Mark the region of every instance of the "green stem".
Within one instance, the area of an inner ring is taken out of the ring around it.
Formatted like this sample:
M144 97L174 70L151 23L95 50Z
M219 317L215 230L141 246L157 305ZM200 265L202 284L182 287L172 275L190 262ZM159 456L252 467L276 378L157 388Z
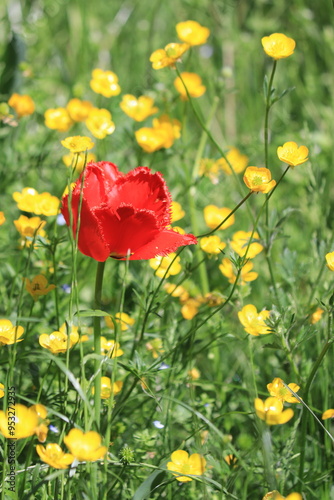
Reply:
M267 426L262 433L262 446L264 463L264 467L266 479L270 490L276 490L276 483L274 474L273 470L273 453L271 435L270 431Z
M95 419L97 428L99 431L100 427L101 396L101 371L100 367L101 363L100 359L101 353L101 330L100 317L94 315L94 320L93 324L94 330L94 349L96 357L95 362L95 373L94 386L95 390L94 395ZM105 267L105 262L98 262L95 283L94 306L95 310L100 308L102 289L104 269Z
M206 131L203 129L200 140L195 159L194 165L191 176L192 177L191 186L188 192L188 197L192 229L195 234L198 232L198 219L196 211L196 205L195 198L196 192L195 183L198 176L200 164L208 137ZM209 291L209 281L206 268L205 261L203 261L198 268L202 292L205 296ZM215 97L209 113L207 121L205 125L207 129L209 129L219 101L217 97ZM202 253L199 247L196 247L195 252L195 258L197 262L201 261Z
M330 311L328 319L328 339L316 361L307 380L304 391L303 400L307 405L308 403L309 391L312 383L317 372L326 354L330 347L333 343L332 333L333 311ZM309 416L309 412L303 408L301 429L300 438L300 453L299 474L298 476L300 481L299 486L299 491L302 492L303 488L303 481L305 462L306 439L307 429L307 425Z

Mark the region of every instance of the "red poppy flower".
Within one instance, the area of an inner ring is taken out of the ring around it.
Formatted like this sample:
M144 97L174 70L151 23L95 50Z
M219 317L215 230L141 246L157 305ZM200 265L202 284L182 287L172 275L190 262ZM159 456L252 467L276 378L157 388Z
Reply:
M109 257L125 260L129 252L131 260L148 259L173 252L180 246L197 243L195 236L188 234L183 235L167 227L171 221L171 197L166 184L160 172L152 173L148 167L138 167L126 174L119 172L117 166L109 162L88 163L86 168L77 181L72 192L73 234L76 234L82 175L84 179L78 245L79 249L83 254L103 263ZM63 197L61 211L69 227L70 221L68 203L68 195Z

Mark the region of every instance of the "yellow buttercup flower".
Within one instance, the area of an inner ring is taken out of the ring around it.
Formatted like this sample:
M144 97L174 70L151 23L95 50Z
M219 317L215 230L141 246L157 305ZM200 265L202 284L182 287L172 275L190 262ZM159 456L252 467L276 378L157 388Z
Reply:
M108 340L103 336L101 336L101 354L106 355L109 357L113 358L123 356L124 352L121 348L120 350L120 345L117 341L116 345L114 340Z
M202 83L202 79L197 73L181 72L182 81L180 77L176 78L174 82L174 86L179 93L182 100L188 100L188 95L185 88L185 85L191 98L197 98L202 96L206 92L206 87Z
M224 207L225 208L220 208L214 205L209 205L204 208L204 217L206 225L211 229L215 229L232 211L231 209ZM221 225L219 229L222 230L226 229L235 223L235 218L234 213Z
M167 293L171 295L172 297L176 297L183 301L187 300L189 298L189 294L186 289L182 286L181 285L177 286L175 284L169 283L165 283L164 287Z
M210 30L207 28L201 25L197 22L192 20L187 21L178 23L176 26L176 30L178 38L182 41L188 44L193 46L198 45L205 44L210 34Z
M48 285L48 281L47 278L43 275L40 274L36 276L30 281L31 280L27 278L25 280L26 286L25 284L26 289L31 296L32 296L35 301L40 297L47 294L52 290L56 288L57 287L53 284Z
M191 380L197 380L201 377L201 373L198 369L194 367L195 368L190 369L187 373Z
M252 271L253 267L253 262L248 261L242 268L239 280L239 285L245 285L246 282L253 281L258 278L258 273ZM230 284L234 284L236 280L237 275L234 270L232 262L228 258L224 258L220 264L219 268L223 275L228 278Z
M323 314L325 311L322 309L318 307L310 317L309 320L310 323L313 324L317 323L321 318Z
M334 271L334 252L329 252L331 253L327 253L325 257L326 259L326 264L329 270Z
M162 354L164 352L162 339L160 338L155 338L146 343L146 346L147 350L151 352L154 359L157 359L161 353Z
M1 383L0 384L0 399L4 397L5 390L5 386Z
M64 442L70 451L73 456L79 461L95 461L101 459L106 455L107 451L107 447L101 445L101 437L98 433L94 431L90 431L85 433L79 429L71 429L68 435L64 437Z
M6 220L4 213L5 212L0 211L0 225L1 227L2 223L3 225Z
M37 235L42 236L40 237L45 237L46 234L43 228L46 222L41 220L40 217L33 217L29 218L23 215L21 215L18 219L13 222L17 230L21 235L25 243L29 246L32 242L25 239L28 238L33 239Z
M60 200L56 197L51 195L50 193L46 192L40 194L33 188L27 187L29 188L23 188L21 193L19 192L13 192L13 198L17 203L18 208L23 211L27 212L31 212L37 215L41 215L52 216L57 215L59 210Z
M210 236L201 238L200 243L200 248L207 253L212 254L220 254L222 250L226 247L226 243L225 243L221 241L219 236L215 235Z
M115 314L115 322L119 324L121 327L121 331L127 331L129 327L133 325L135 323L135 319L132 318L127 314L123 312L119 312ZM105 321L108 327L112 329L114 329L114 324L112 320L108 315L106 318L105 316Z
M66 107L66 111L67 110L70 117L74 122L81 122L86 120L93 106L89 101L83 101L77 98L72 98L68 103Z
M302 164L308 160L308 155L309 151L307 147L302 145L303 146L298 147L297 143L293 141L288 141L282 146L278 147L277 152L278 158L283 162L293 167Z
M20 118L24 116L28 116L34 113L35 109L35 105L33 100L32 99L29 95L22 95L15 93L13 93L8 102L9 106L11 106L15 111L18 117Z
M292 393L284 386L282 379L278 378L274 378L272 382L267 385L267 388L271 396L276 398L283 402L294 403L299 403L298 399L294 397ZM294 383L287 384L296 394L301 387Z
M58 214L59 210L60 200L56 197L47 192L45 192L38 195L37 197L35 211L34 213L38 215L40 214L46 216L54 216Z
M65 139L61 141L61 143L65 148L69 149L71 153L81 153L88 150L92 149L94 147L94 143L93 142L89 137L85 136L71 136L73 137L68 137Z
M189 45L184 43L180 44L181 43L170 43L163 49L159 49L153 52L150 57L150 62L152 62L152 67L157 70L164 68L168 66L175 67L175 63L179 61L181 56L189 49Z
M152 153L163 148L168 148L172 146L175 140L180 137L181 124L178 120L172 119L166 115L163 115L159 118L153 120L153 127L145 127L141 128L134 133L139 146L147 152Z
M159 150L163 148L166 140L166 133L162 130L157 129L148 127L143 127L135 132L135 137L137 142L142 149L148 153L152 153Z
M223 158L217 159L217 164L227 175L232 175L232 171L228 163L230 163L235 173L240 173L244 171L248 164L249 158L245 155L241 154L241 153L237 148L233 147L225 155L228 161L228 162Z
M114 72L110 71L104 71L101 69L94 69L92 72L92 79L90 82L90 86L94 92L102 95L107 98L119 95L121 91L121 89L118 83L118 77Z
M23 341L20 338L24 332L24 328L21 326L14 326L10 320L4 319L0 319L0 345L11 345L17 342Z
M182 207L181 204L175 201L172 201L171 209L172 211L171 219L171 223L173 223L181 219L185 216L185 212Z
M157 118L153 119L153 126L155 129L165 131L166 137L163 147L167 148L171 147L176 139L180 138L181 134L181 123L179 120L171 118L165 114Z
M78 333L71 333L69 340L67 334L64 330L62 331L55 331L49 335L47 334L41 334L39 337L39 344L43 347L47 349L54 354L64 353L76 343L78 342Z
M189 299L183 300L182 301L181 313L184 319L190 320L194 318L198 313L200 305L201 305L201 301L195 298L190 297Z
M189 456L187 452L183 450L177 450L171 454L171 462L167 462L167 470L173 471L173 475L176 476L176 479L181 482L187 482L192 481L191 477L184 476L181 474L193 475L195 476L204 474L206 467L206 461L202 455L196 453Z
M66 132L70 129L73 124L73 122L67 110L62 107L57 108L51 108L47 110L44 114L46 127L50 128L50 129L59 131L60 132Z
M46 409L41 405L35 405L29 408L21 404L15 404L15 417L11 416L13 412L8 408L6 412L0 410L0 432L5 438L16 439L21 439L32 436L37 433L38 435L39 426L41 418L38 412L38 406L44 408L45 412L42 413L46 416Z
M242 310L238 312L238 316L240 321L244 327L245 331L250 334L256 336L270 334L271 332L270 328L266 325L265 320L269 318L271 311L265 310L258 312L255 306L251 304L244 306Z
M262 500L302 500L302 496L300 493L294 492L290 494L286 497L283 497L277 490L273 490L275 491L269 492L264 496Z
M122 389L123 385L123 381L115 381L113 384L113 389L112 391L111 384L111 379L108 377L103 376L105 377L101 377L101 391L100 395L101 399L109 399L112 393L115 395L119 393ZM93 386L92 391L93 395L95 391L94 387Z
M241 231L237 231L233 236L233 238L230 244L232 248L236 253L242 257L245 255L248 246L247 256L248 259L252 259L262 251L264 247L256 241L252 242L249 246L248 245L251 235L253 240L259 240L259 234L256 232L253 233L253 237L251 231L249 232Z
M255 410L257 415L260 419L265 421L269 425L274 425L283 424L289 421L293 417L294 413L292 409L290 408L283 410L283 403L278 399L274 397L269 397L264 401L257 397L254 401Z
M85 122L87 127L94 137L100 139L104 139L107 135L111 135L115 129L115 125L112 120L112 116L110 112L104 108L100 109L96 108L92 108Z
M85 161L86 163L87 164L91 162L96 162L97 158L95 154L91 153L85 154L87 153L80 153L72 154L74 153L70 153L68 154L63 156L62 159L64 163L67 167L71 167L75 169L78 173L82 172L83 169L85 165Z
M329 409L324 412L323 411L322 418L324 420L331 418L334 418L334 409Z
M271 173L269 169L265 168L252 167L248 167L245 172L243 179L246 185L251 191L256 192L268 193L276 184L276 180L271 180Z
M38 192L33 188L27 187L22 189L22 192L14 192L12 196L15 202L16 201L18 208L23 211L35 213L37 206Z
M153 114L158 113L158 108L154 106L154 102L153 98L146 96L141 96L137 99L134 95L128 94L123 96L120 106L124 113L126 113L128 116L136 121L140 122L144 120Z
M180 257L176 257L176 253L171 253L166 256L158 256L149 260L149 264L151 268L155 270L155 275L161 278L165 277L166 278L172 275L176 275L180 273L182 269L180 262ZM166 275L165 274L168 268L168 271Z
M261 39L262 46L266 54L276 60L288 57L293 54L296 44L294 40L281 33L274 33L269 36L266 36Z
M36 450L41 460L49 465L54 468L59 469L66 469L71 465L74 460L74 456L70 454L63 452L60 446L56 443L48 443L45 448L43 445L37 445Z
M71 327L71 331L69 326L64 322L59 328L59 332L67 334L70 333L70 336L71 346L75 344L79 341L80 337L79 336L79 330L78 326L72 325Z

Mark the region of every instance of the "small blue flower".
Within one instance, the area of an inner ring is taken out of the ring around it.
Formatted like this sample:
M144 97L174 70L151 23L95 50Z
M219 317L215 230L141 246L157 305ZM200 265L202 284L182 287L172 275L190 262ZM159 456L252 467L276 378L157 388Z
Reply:
M170 366L164 363L161 363L160 368L159 366L159 370L162 370L170 368Z
M60 213L57 217L57 224L60 226L66 225L66 222L64 216Z
M161 429L165 427L164 424L163 425L160 421L156 420L152 422L154 423L153 424L157 429Z

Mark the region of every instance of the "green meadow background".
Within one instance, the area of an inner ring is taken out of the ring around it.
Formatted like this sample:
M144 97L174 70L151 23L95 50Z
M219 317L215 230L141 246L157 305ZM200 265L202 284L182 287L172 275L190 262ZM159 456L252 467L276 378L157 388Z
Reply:
M71 416L72 424L83 428L84 404L73 385L64 381L69 376L55 363L48 375L49 358L38 342L39 334L50 333L68 318L72 263L68 230L49 217L45 230L54 246L28 252L18 249L18 234L12 222L21 215L11 194L28 186L61 198L67 183L68 170L61 160L66 153L59 141L70 135L90 135L83 124L76 124L68 134L46 129L43 115L47 109L65 105L73 96L110 110L117 130L102 140L94 139L96 159L114 162L124 173L142 164L162 173L173 195L187 215L176 224L193 233L190 214L191 196L195 203L198 232L208 232L202 213L206 205L234 208L247 193L247 188L223 173L215 186L204 176L191 185L191 174L203 131L189 103L181 102L173 85L176 74L171 68L154 71L148 58L153 51L177 40L175 26L179 21L195 20L212 30L208 43L185 54L179 70L198 72L208 91L194 102L205 122L215 102L216 110L209 130L224 152L233 145L249 157L249 165L264 166L264 76L270 74L273 62L262 50L261 38L277 31L296 40L295 54L278 62L274 83L277 95L289 88L287 94L273 106L270 115L269 167L275 180L284 172L275 150L288 140L308 146L310 161L289 171L269 202L269 228L273 238L270 256L279 296L274 293L264 251L253 261L259 279L244 286L238 285L229 303L209 319L212 309L204 306L190 322L182 317L178 300L167 295L147 261L120 262L109 260L106 265L101 308L113 316L118 310L123 289L125 294L123 310L137 321L119 339L125 355L118 359L117 378L124 380L124 389L116 399L111 427L110 465L106 469L94 465L80 466L72 477L43 465L34 450L37 438L17 441L17 496L0 498L72 499L224 499L261 500L267 492L277 488L283 496L302 490L304 500L333 500L333 441L303 405L292 405L296 415L287 424L270 427L272 447L264 451L267 429L254 413L253 397L268 398L267 385L276 377L300 385L300 398L313 373L307 404L320 420L322 412L334 406L331 345L322 359L320 354L332 338L333 274L325 267L325 254L334 250L333 226L334 136L334 8L329 0L312 1L220 0L118 1L14 0L0 6L0 102L7 102L13 92L31 95L36 105L36 114L22 119L17 127L0 126L0 210L5 212L6 222L0 229L0 317L19 321L30 333L17 347L14 378L18 401L31 406L40 390L40 402L50 409L50 422L61 429L63 422L52 411ZM135 143L134 130L140 128L120 110L119 103L124 93L153 96L160 110L183 122L181 137L170 149L147 154ZM204 455L208 465L203 480L180 484L165 469L172 452L179 449ZM92 310L96 262L79 253L77 265L78 310ZM238 320L237 312L249 304L272 311L270 323L273 334L251 338ZM22 287L22 279L44 271L59 290L59 315L57 319L52 292L32 305L32 299ZM108 99L93 93L88 84L94 67L116 72L123 93ZM186 284L194 296L201 293L201 282L193 247L188 247L181 253L182 274L166 281ZM220 235L226 243L237 230L252 231L250 212L256 216L266 198L260 192L236 213L236 223ZM203 256L211 290L226 298L232 287L218 269L221 258ZM144 344L154 337L163 338L163 359L154 360ZM0 347L0 383L5 380L10 360L8 345ZM79 348L71 351L70 372L77 379L81 377ZM202 157L218 159L221 155L213 143L207 139ZM307 318L318 306L326 310L320 322L312 326ZM86 380L93 375L93 360L85 358ZM236 467L228 466L223 457L233 453L238 458ZM144 341L134 350L146 314ZM201 371L199 380L191 380L187 372L194 367ZM134 451L129 462L120 461L126 447ZM94 320L89 315L80 319L84 327L91 328ZM304 474L300 477L300 452L305 447ZM56 442L60 436L49 431L48 442ZM260 233L266 232L264 215L259 222ZM305 434L301 432L305 414L308 418ZM333 424L326 420L325 427L333 434ZM155 419L165 426L160 430L153 426ZM50 270L56 262L57 282ZM159 371L162 362L170 367ZM84 345L85 355L93 351ZM150 390L141 387L144 379ZM107 431L102 424L101 436ZM104 323L103 332L110 333ZM5 439L0 440L3 452Z

